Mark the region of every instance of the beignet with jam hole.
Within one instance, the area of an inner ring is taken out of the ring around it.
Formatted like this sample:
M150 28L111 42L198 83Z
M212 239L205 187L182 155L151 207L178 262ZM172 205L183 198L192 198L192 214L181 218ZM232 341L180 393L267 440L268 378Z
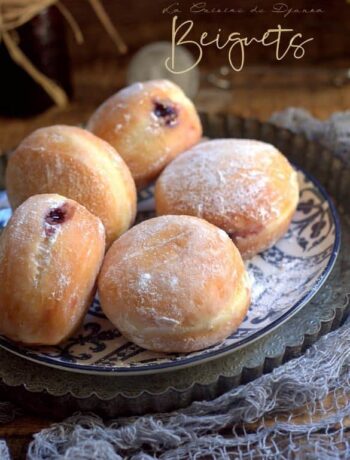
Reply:
M139 189L146 186L157 177L163 168L179 154L196 144L202 136L202 129L200 120L193 104L178 86L167 80L153 80L142 83L135 83L121 90L107 100L94 112L89 121L87 127L93 133L110 143L118 152L129 167Z
M17 208L0 237L0 334L14 341L29 345L56 345L70 336L80 325L93 298L97 276L103 260L105 249L105 231L102 222L81 205L74 201L55 194L44 194L31 197Z
M76 201L84 206L93 214L100 218L106 229L106 239L107 247L133 224L136 213L136 188L129 169L113 147L106 142L86 130L76 127L61 125L56 125L39 129L35 131L24 139L10 157L6 173L6 186L10 203L13 210L29 197L37 194L56 193Z

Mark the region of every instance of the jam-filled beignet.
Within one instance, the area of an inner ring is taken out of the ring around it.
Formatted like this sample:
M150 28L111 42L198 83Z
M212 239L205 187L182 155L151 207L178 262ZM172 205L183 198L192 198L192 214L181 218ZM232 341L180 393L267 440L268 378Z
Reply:
M58 195L50 194L33 196L26 201L17 209L0 237L0 333L16 342L32 345L53 345L59 343L71 335L80 324L92 300L95 290L95 284L105 251L105 231L102 222L85 208L76 202Z
M108 246L132 225L136 212L136 190L134 181L128 168L125 163L112 146L88 131L77 127L61 125L56 125L36 130L22 141L10 158L6 174L6 183L9 200L13 210L29 197L37 194L56 193L76 201L84 206L92 213L100 218L106 228L106 241Z
M194 145L200 140L202 133L201 123L195 108L192 103L178 86L167 80L155 80L142 83L136 83L118 92L102 104L94 113L88 123L88 128L95 134L108 142L117 150L129 167L138 188L144 187L157 177L163 168L179 154Z

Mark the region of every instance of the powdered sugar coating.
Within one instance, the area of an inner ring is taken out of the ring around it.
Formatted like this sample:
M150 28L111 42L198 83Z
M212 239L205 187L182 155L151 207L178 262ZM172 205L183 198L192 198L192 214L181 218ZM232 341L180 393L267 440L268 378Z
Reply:
M200 121L192 103L178 86L166 80L153 80L151 81L135 83L121 90L109 98L94 112L88 123L88 129L111 144L126 161L139 188L147 184L158 175L165 165L169 163L174 157L199 141L202 131ZM167 122L168 118L157 115L157 103L173 110L174 120Z
M200 143L174 160L163 172L157 182L156 189L156 206L158 215L169 213L195 215L206 219L222 228L234 237L244 237L261 231L285 214L290 208L295 209L298 192L296 173L282 154L273 146L256 140L234 139L221 139Z
M0 277L2 281L2 288L0 292L0 332L13 340L31 344L56 344L74 332L86 312L93 294L96 278L103 258L105 247L104 228L102 233L100 220L74 201L58 195L41 194L28 198L15 212L1 237L0 254ZM50 213L64 210L63 217L55 222L47 219Z
M105 226L107 238L109 244L130 226L135 216L136 210L136 191L134 182L128 169L124 162L111 145L87 131L80 128L61 125L57 125L36 130L23 140L11 157L6 174L7 190L12 207L15 208L26 199L33 195L45 193L56 193L81 203L91 212L99 217ZM24 182L22 176L30 171Z
M165 351L175 347L174 343L179 342L179 348L208 346L217 334L224 336L238 325L232 322L238 314L243 319L248 300L249 289L246 285L244 278L245 269L239 254L229 238L222 235L214 226L200 219L188 216L163 216L143 222L130 230L116 241L106 256L99 282L99 291L101 303L105 313L125 336L143 347ZM236 300L238 312L230 313ZM244 290L243 306L240 292ZM217 329L222 320L225 324Z

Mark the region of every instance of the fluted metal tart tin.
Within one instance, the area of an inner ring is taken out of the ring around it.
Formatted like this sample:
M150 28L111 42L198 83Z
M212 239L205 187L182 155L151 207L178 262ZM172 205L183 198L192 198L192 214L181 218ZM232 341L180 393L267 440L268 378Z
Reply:
M0 350L0 388L3 394L38 413L61 416L66 415L76 410L92 410L109 417L121 414L136 414L155 411L165 411L188 405L191 401L212 398L235 386L253 379L271 370L283 362L300 354L319 337L340 324L349 310L346 301L347 281L350 270L350 206L348 188L350 184L350 170L330 152L298 135L266 123L222 115L202 115L204 131L209 138L235 137L260 139L274 144L292 161L314 175L331 195L340 213L342 232L342 248L329 279L313 299L292 317L268 334L230 354L190 367L162 373L138 376L102 376L78 374L46 367L39 364L29 362L4 350Z

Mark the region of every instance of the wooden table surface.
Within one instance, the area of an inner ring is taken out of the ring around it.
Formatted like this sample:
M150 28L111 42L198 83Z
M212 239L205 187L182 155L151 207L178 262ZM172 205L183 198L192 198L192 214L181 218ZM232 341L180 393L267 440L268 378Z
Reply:
M276 69L247 69L240 74L234 75L232 79L232 89L227 91L216 88L204 81L195 101L199 110L211 112L228 112L248 117L253 117L265 120L275 111L290 106L303 107L319 118L325 119L335 111L350 109L350 84L336 85L340 73L326 68L301 69L282 72ZM97 105L123 85L125 80L125 71L115 63L105 63L97 62L86 68L82 67L74 74L75 100L65 109L54 108L43 114L34 118L23 120L0 118L0 153L12 148L26 135L36 128L58 123L77 124L85 121ZM14 459L24 459L27 447L33 434L50 425L54 421L28 414L20 417L11 423L0 426L0 437L7 441ZM293 421L297 424L304 424L322 415L310 416L306 406L293 413ZM326 397L324 403L330 413L335 411L335 398L339 407L339 398L333 393ZM263 421L271 426L284 416L276 415ZM347 402L347 396L342 395L341 403ZM350 420L344 420L345 426L350 428ZM258 423L249 427L254 431Z
M298 68L278 68L265 67L246 68L242 71L231 76L232 89L228 91L220 89L208 83L205 71L203 75L200 90L195 99L195 103L199 111L232 113L238 115L266 120L275 111L281 110L289 106L302 107L310 111L315 116L324 119L335 111L346 110L350 108L350 82L339 87L335 83L345 75L345 70L334 70L330 67ZM70 105L64 109L53 108L41 115L28 119L9 119L0 117L0 152L12 148L18 144L24 136L39 127L60 123L69 124L77 124L85 122L99 104L125 84L125 66L123 61L120 66L116 63L98 61L86 67L80 67L73 76L74 82L74 99Z

